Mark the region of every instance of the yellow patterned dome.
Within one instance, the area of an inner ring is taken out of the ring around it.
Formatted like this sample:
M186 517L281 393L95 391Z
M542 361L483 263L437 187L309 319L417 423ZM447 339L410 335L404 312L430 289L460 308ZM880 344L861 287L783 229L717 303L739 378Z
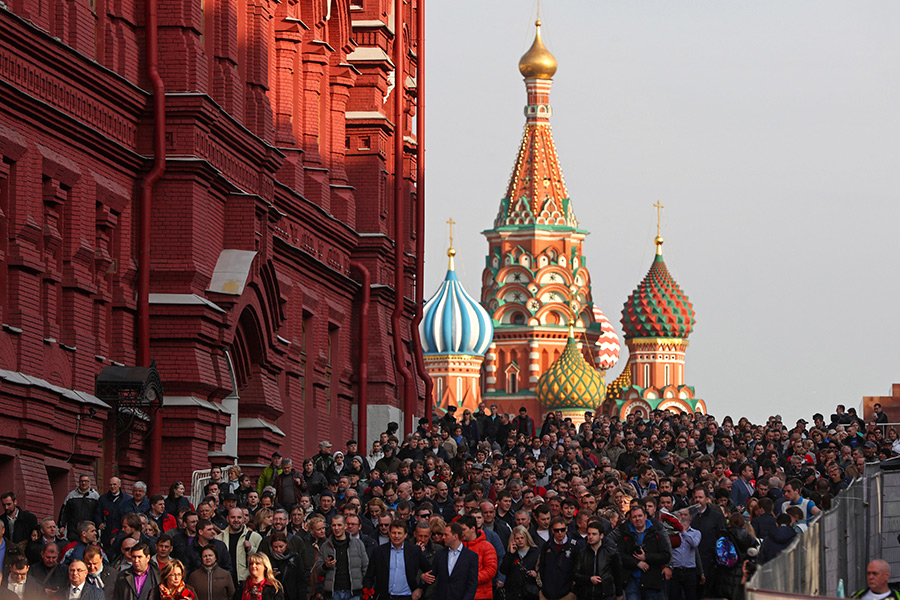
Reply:
M536 389L538 399L543 409L550 410L580 409L593 410L604 401L605 384L602 375L587 363L578 347L570 326L570 333L568 342L562 354L538 380Z
M615 380L608 385L607 390L607 400L621 400L621 390L632 385L631 376L631 364L629 359L623 370Z
M557 69L557 62L555 58L542 42L540 31L541 23L539 19L536 23L536 34L535 39L531 47L521 58L519 62L519 69L524 78L552 79Z

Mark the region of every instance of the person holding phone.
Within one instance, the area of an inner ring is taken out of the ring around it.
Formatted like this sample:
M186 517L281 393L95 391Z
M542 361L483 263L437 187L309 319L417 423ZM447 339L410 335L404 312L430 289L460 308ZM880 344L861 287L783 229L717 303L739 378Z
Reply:
M627 600L663 600L663 576L662 571L671 559L671 547L668 536L664 530L649 519L643 506L633 503L625 521L618 527L619 538L618 545L625 573L629 574L625 587L625 596Z
M336 514L332 519L331 527L332 535L321 544L317 560L314 568L317 575L324 578L323 589L325 596L334 600L358 600L362 594L364 575L368 568L369 559L363 542L356 538L352 538L347 535L344 517Z

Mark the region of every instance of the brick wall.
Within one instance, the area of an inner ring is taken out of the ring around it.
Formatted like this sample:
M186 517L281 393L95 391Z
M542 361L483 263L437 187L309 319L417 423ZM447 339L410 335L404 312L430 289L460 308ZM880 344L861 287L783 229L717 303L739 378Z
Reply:
M351 259L368 265L375 283L391 285L394 265L391 106L399 95L407 107L407 136L414 112L415 90L401 84L388 95L388 62L354 61L349 57L361 40L392 53L393 32L372 22L387 22L391 4L384 0L353 9L347 2L334 3L329 17L321 2L160 0L160 69L167 88L166 173L154 189L151 252L151 292L206 298L215 304L154 303L151 312L151 347L168 397L194 397L201 403L168 407L162 412L165 447L161 482L189 481L192 470L208 467L209 453L221 451L230 417L216 407L232 390L226 350L241 370L239 419L260 419L275 427L242 428L237 451L242 464L261 462L277 447L298 457L314 453L317 440L328 438L339 447L357 432L351 418L357 393L359 286L350 276ZM59 389L93 392L94 376L107 365L135 363L137 201L140 184L152 161L150 101L144 71L142 0L14 0L0 15L0 227L0 369L46 380L46 387L0 385L0 451L27 506L49 512L83 469L102 476L117 459L124 479L146 478L144 443L136 438L115 457L103 429L106 411L88 418L88 406ZM382 287L370 310L370 402L399 406L389 327L394 293ZM240 296L207 291L219 256L225 248L257 252ZM410 201L415 169L414 146L407 143L405 169L406 252L413 252ZM413 297L414 268L408 256L404 265L406 298ZM409 340L413 305L405 303L402 338ZM347 119L347 110L384 114L386 118ZM416 2L403 17L412 23ZM380 233L382 238L362 238L359 233ZM414 77L415 60L406 66Z

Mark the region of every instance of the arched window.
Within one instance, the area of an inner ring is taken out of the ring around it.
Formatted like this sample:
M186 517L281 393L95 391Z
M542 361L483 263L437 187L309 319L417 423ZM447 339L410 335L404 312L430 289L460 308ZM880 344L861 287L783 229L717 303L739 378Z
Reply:
M518 381L519 369L514 365L510 365L506 371L506 392L509 394L516 394L518 391Z

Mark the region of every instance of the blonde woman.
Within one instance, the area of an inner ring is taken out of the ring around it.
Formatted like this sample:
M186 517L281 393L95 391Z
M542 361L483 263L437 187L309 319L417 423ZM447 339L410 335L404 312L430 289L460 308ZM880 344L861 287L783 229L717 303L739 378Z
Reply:
M539 552L535 543L526 528L522 526L516 526L511 533L508 549L499 567L499 571L506 576L504 587L507 600L536 600L538 596L538 589L536 579L536 568Z
M249 574L242 589L241 600L285 600L284 590L281 584L276 578L268 556L262 553L253 553L248 558L248 568Z
M272 530L274 511L268 508L260 508L253 518L253 530L264 538L270 534Z

